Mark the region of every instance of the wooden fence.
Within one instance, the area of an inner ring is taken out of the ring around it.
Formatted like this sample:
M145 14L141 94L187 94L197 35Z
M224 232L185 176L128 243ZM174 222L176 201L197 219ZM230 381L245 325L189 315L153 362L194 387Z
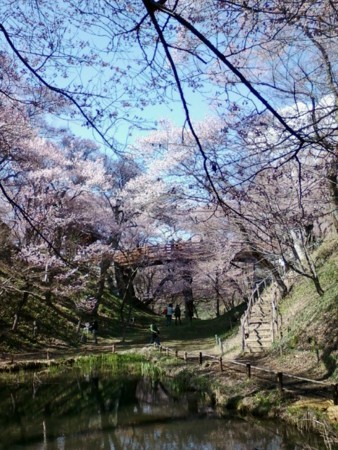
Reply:
M200 365L209 360L216 362L221 372L226 369L238 371L248 379L253 377L277 387L281 392L286 388L292 389L299 393L303 391L307 393L311 392L314 395L323 398L328 398L333 400L334 405L338 405L338 383L331 383L310 379L279 371L278 372L265 368L256 366L248 362L227 359L225 360L220 356L211 355L200 352L197 354L190 354L185 351L181 351L160 345L152 344L157 348L159 352L165 352L168 356L172 356L182 359L186 362L198 363ZM74 354L74 351L53 352L50 348L44 352L34 353L7 354L1 353L1 359L11 363L28 360L37 362L48 362L54 359L58 359L68 357L75 357L93 354L92 350ZM117 353L118 346L114 344L107 346L101 346L97 349L102 353Z
M199 352L199 355L191 354L162 346L158 346L159 352L165 352L168 356L172 355L185 361L198 362L199 365L202 365L204 361L211 360L216 361L222 373L225 368L238 371L240 368L240 372L249 379L253 377L265 382L276 386L281 391L287 388L292 389L299 393L306 392L322 398L327 398L333 400L334 405L338 405L338 383L331 383L310 379L279 371L277 372L273 370L253 365L249 362L243 362L235 360L224 359L220 356L216 356Z

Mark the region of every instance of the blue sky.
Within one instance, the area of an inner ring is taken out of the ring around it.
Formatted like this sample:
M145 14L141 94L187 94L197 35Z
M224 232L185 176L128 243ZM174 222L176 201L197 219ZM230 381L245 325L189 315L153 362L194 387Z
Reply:
M179 99L169 104L162 104L144 107L144 111L138 113L148 122L152 122L155 124L157 120L165 119L169 120L178 126L183 125L185 120L185 113ZM52 121L54 125L58 124L62 127L68 128L77 136L93 140L101 144L100 138L94 130L85 126L84 119L71 120L53 117ZM144 137L150 132L156 129L156 125L148 127L144 130L135 127L131 129L129 124L125 122L121 122L115 134L115 138L119 143L131 145L140 137ZM191 117L193 121L201 121L211 113L205 100L204 102L201 95L202 94L190 91L186 91L186 99L189 104Z

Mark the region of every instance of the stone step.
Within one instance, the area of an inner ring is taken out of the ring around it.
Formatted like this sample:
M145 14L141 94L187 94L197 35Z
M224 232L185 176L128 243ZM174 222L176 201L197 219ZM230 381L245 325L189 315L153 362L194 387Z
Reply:
M264 331L268 332L271 331L271 323L257 323L253 322L255 323L248 323L250 324L245 327L246 330L257 331Z
M258 311L266 311L270 312L273 310L269 307L262 307L256 306L251 309L251 313Z
M246 323L246 327L257 328L264 328L266 329L270 327L271 329L271 321L263 320L253 320L255 321L250 321L247 325Z
M272 339L270 334L268 335L257 335L252 333L248 335L247 336L246 341L251 342L257 341L262 342L272 342Z
M244 352L255 353L263 352L271 348L272 342L272 317L273 315L270 296L265 298L262 298L256 301L251 310L248 321L244 326L248 336L245 340Z
M266 332L260 333L253 330L249 331L246 331L247 340L256 340L260 339L269 340L271 341L272 340L272 336L271 332Z
M256 299L256 301L252 304L262 303L266 303L271 304L271 301L269 297L261 297L260 299Z
M255 307L257 305L262 305L271 307L271 302L267 300L268 301L258 301L256 302L251 306Z
M254 343L250 342L245 344L245 348L256 349L270 349L271 347L271 343L263 342L265 343Z
M269 346L263 346L261 345L259 346L245 345L244 352L255 353L263 352L269 349L271 347Z
M259 342L256 340L252 341L248 340L245 341L245 346L247 346L251 348L262 347L266 348L270 348L272 343L271 340L264 340Z
M252 336L248 335L250 336L244 341L247 343L271 343L272 341L271 336L259 336L261 337Z
M248 322L251 323L257 323L261 322L266 323L271 322L272 318L270 315L259 315L261 316L253 315L255 316L250 316Z
M255 307L251 309L251 314L259 313L263 312L266 313L270 313L270 314L272 313L272 309L270 308L259 307Z
M250 315L249 316L257 317L261 316L268 317L272 317L272 312L270 311L262 311L258 310L256 311L252 311Z
M269 311L254 311L249 314L249 318L253 317L257 318L258 317L272 317L272 313Z
M247 322L250 326L250 324L254 325L259 324L266 325L271 323L271 317L250 317L248 322Z

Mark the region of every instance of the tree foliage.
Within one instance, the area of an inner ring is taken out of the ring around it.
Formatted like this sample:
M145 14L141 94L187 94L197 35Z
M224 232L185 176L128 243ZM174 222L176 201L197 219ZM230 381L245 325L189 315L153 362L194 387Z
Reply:
M52 4L47 0L14 2L3 0L0 10L1 66L0 91L0 184L3 240L10 252L10 262L20 268L24 265L34 273L33 279L23 277L19 284L26 293L38 278L42 280L41 295L48 302L53 295L93 295L100 299L116 251L128 253L137 247L197 236L208 243L210 258L199 261L189 273L198 285L208 284L218 296L232 297L233 290L245 297L254 280L254 274L248 271L253 259L265 273L271 273L284 293L283 270L290 270L312 279L320 295L322 288L310 250L313 237L321 238L330 230L338 230L337 143L338 94L337 71L337 7L332 0L317 1L301 0L259 2L255 0L176 0L152 1L63 0ZM62 126L67 121L82 125L85 136L91 128L98 143L74 136ZM181 112L173 123L159 116L166 108ZM203 121L197 119L195 97L207 115ZM15 283L2 282L4 291L16 290ZM248 255L246 268L241 266L244 254ZM220 283L229 287L221 292ZM153 121L155 107L159 112Z

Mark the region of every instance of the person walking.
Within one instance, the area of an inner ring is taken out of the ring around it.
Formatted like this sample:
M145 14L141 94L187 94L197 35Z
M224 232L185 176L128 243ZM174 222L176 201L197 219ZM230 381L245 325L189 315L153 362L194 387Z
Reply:
M171 302L167 307L166 320L166 325L171 325L172 321L172 317L174 312L173 305Z
M96 345L97 343L97 338L98 326L98 322L95 318L91 323L89 328L93 336L94 342Z
M160 344L160 340L159 336L160 332L156 324L151 324L150 327L151 337L150 342L151 344L155 344L159 346Z
M181 326L181 310L179 305L177 304L174 311L175 323L176 326L179 323Z

